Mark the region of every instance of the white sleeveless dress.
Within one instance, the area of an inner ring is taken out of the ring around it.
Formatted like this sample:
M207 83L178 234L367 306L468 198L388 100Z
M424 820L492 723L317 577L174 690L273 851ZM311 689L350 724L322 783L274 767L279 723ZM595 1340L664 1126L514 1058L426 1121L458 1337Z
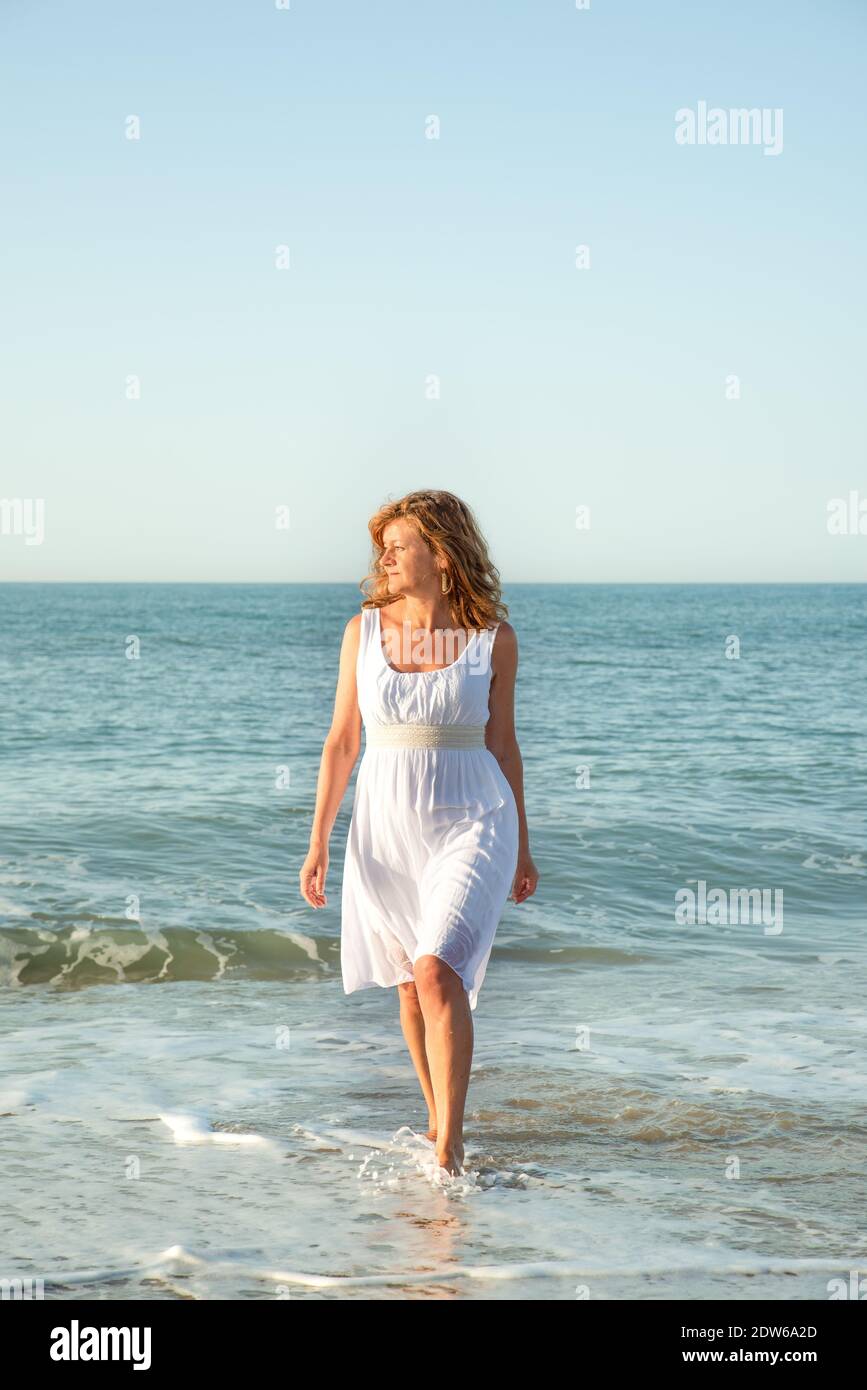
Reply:
M514 794L495 756L485 747L371 747L369 739L358 769L351 822L345 852L342 894L341 961L344 992L413 981L413 965L420 955L438 955L460 975L474 1011L503 908L513 885L518 853L518 815ZM432 672L398 672L388 664L383 647L379 608L361 610L361 630L356 672L359 705L366 731L394 724L485 726L488 720L492 649L498 626L472 634L456 663Z

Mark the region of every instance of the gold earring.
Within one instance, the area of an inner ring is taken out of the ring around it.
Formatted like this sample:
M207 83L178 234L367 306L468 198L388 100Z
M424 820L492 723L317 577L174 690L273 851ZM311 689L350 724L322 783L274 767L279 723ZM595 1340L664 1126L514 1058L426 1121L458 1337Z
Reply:
M453 586L450 576L449 581L447 586L446 582L447 576L447 572L444 568L441 572L441 587L443 595L451 592Z

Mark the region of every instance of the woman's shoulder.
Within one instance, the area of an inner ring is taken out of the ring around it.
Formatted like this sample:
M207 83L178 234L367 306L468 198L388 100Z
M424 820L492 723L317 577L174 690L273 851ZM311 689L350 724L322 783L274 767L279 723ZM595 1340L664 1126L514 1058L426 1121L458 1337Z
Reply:
M497 626L493 633L491 650L492 654L492 665L494 673L515 668L517 664L518 646L516 633L514 627L507 621L503 620Z
M348 620L345 630L347 632L360 630L363 627L366 617L368 621L376 615L376 606L364 606Z
M345 646L357 650L360 644L361 636L364 629L364 615L367 610L362 610L350 617L345 625L342 639Z

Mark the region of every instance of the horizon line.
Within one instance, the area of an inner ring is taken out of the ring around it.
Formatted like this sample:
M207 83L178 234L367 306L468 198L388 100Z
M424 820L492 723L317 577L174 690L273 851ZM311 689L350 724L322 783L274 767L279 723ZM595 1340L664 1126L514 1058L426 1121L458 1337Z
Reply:
M503 587L572 587L616 585L642 587L730 586L773 587L796 585L807 587L833 586L856 587L867 584L867 580L806 579L774 580L569 580L503 581ZM351 586L360 590L360 582L353 580L245 580L133 579L129 580L107 579L93 580L71 579L0 579L0 586L67 585L145 585L278 587Z

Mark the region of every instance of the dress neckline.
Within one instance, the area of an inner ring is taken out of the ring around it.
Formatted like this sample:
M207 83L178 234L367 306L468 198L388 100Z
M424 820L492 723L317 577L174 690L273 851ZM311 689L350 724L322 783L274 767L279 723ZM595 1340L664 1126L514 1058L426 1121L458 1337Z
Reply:
M455 668L463 659L471 643L478 633L474 631L460 655L455 661L446 666L428 671L401 671L391 666L386 657L382 642L383 634L383 629L381 621L381 606L376 607L376 639L382 661L386 669L395 674L415 677L436 675Z

